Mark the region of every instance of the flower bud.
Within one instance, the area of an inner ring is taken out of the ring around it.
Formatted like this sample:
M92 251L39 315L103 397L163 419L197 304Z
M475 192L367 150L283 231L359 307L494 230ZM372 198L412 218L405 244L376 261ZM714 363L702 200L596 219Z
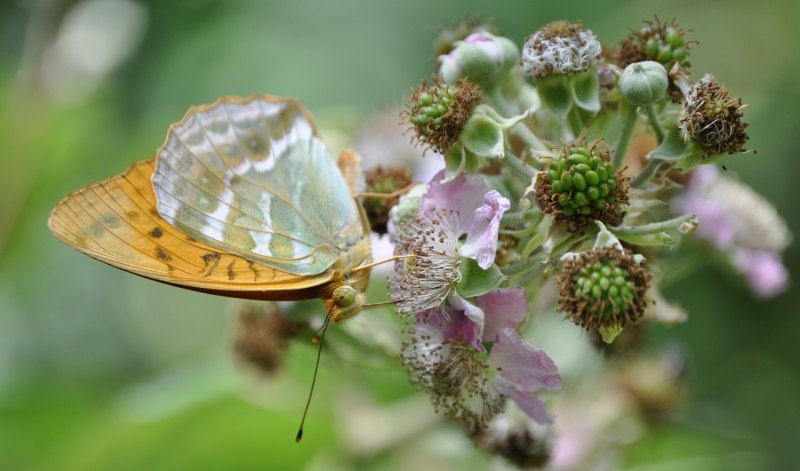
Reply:
M707 73L687 94L679 126L684 141L691 140L695 141L707 156L726 153L731 154L739 153L744 151L744 145L749 138L745 130L748 124L742 121L744 107L739 99L733 98L725 87L720 85L715 77Z
M647 290L651 276L640 264L642 259L629 250L614 246L598 247L576 254L564 261L563 269L557 280L560 293L558 311L567 313L568 318L574 323L590 331L597 329L620 329L636 323L642 316L649 301L645 294Z
M448 24L443 26L439 31L434 42L434 51L437 57L443 55L447 54L453 50L458 42L462 41L469 36L475 33L488 33L496 35L497 31L491 21L485 21L478 17L470 17L465 20L455 24Z
M429 85L424 79L419 88L415 90L403 115L414 128L416 141L443 154L454 144L458 141L459 135L475 107L480 101L480 88L475 84L465 79L460 79L454 84L442 83L434 79L433 85Z
M656 18L655 22L647 21L645 26L638 31L634 31L620 42L620 49L617 59L617 65L624 68L634 63L645 61L654 61L660 63L668 72L677 64L688 74L690 64L688 60L689 49L693 42L684 38L686 31L679 28L674 20L670 23L662 23ZM680 102L683 96L670 77L669 82L669 91L674 103Z
M653 104L660 100L666 91L668 86L668 78L666 70L660 63L652 61L644 61L631 64L626 67L619 80L619 87L625 100L634 105L641 106Z
M628 191L627 178L621 176L611 161L608 152L603 152L597 147L589 148L574 146L566 149L560 156L549 163L537 179L535 187L535 194L537 203L541 209L558 220L568 221L569 230L576 232L597 220L614 225L620 223L624 214L624 207L628 202Z
M446 83L455 84L461 79L466 79L477 84L486 91L497 85L513 68L519 60L519 51L516 45L507 38L493 35L485 31L470 34L462 41L458 41L452 51L445 55L439 56L440 67L439 71L442 78Z

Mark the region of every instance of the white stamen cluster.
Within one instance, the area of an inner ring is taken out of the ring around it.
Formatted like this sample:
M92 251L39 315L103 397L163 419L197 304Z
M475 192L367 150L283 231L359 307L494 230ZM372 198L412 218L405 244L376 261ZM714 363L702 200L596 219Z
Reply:
M441 306L455 289L456 285L461 281L458 234L458 229L454 212L439 211L429 216L420 216L407 221L396 228L393 239L396 255L413 255L395 263L395 274L388 280L391 287L391 298L396 304L397 314L409 316Z
M503 410L504 398L488 377L489 367L484 358L486 356L467 343L451 340L444 340L440 332L431 326L419 324L411 332L412 336L411 341L403 344L401 358L407 368L411 383L427 391L437 412L441 412L454 421L463 424L470 432L484 428L492 418Z
M556 22L548 25L536 32L526 40L522 53L522 68L530 76L537 79L556 74L570 74L582 72L597 64L601 58L602 46L592 31L584 29L578 24L571 25L565 22Z

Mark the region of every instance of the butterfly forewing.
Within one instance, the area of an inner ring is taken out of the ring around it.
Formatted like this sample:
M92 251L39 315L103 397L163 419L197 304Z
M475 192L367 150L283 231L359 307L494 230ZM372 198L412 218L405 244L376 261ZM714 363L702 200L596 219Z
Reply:
M325 272L348 250L365 237L357 207L335 162L315 133L313 122L303 107L296 101L257 96L246 99L224 98L208 106L192 108L181 121L171 128L164 145L159 149L153 182L160 214L181 231L222 251L233 253L275 269L299 275L312 275Z
M310 276L299 276L279 271L244 258L221 251L194 239L169 224L158 215L151 180L154 170L153 160L136 163L123 174L74 192L62 200L51 213L49 223L53 232L69 245L101 261L145 277L172 284L210 293L254 299L304 299L319 296L318 288L331 280L331 272Z

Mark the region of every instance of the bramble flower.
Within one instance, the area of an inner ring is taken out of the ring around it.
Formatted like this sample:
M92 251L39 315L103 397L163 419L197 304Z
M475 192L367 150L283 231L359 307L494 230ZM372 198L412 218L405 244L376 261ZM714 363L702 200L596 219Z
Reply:
M753 292L761 298L773 297L785 290L788 285L788 273L780 260L780 254L791 242L792 236L786 224L771 204L747 185L720 174L715 166L701 166L693 172L685 193L674 202L677 211L693 212L700 218L701 224L695 232L696 236L709 242L719 250L727 253L734 267L745 276Z
M687 31L679 28L674 19L671 23L662 23L656 17L655 22L645 21L646 25L638 31L634 31L620 42L620 48L616 61L620 68L624 68L631 64L644 61L654 61L660 63L669 73L677 63L687 75L691 66L688 60L689 50L693 42L685 39ZM682 100L683 95L670 76L669 92L673 102L678 103Z
M392 226L392 238L397 254L415 256L396 263L396 271L389 281L392 288L391 297L397 304L397 312L402 315L411 315L442 305L455 290L456 286L461 280L461 258L475 259L481 269L487 270L493 264L497 246L500 218L510 206L510 201L495 190L488 190L481 176L462 174L450 181L441 183L445 171L440 171L429 183L426 193L421 197L418 216ZM464 243L460 240L463 235L467 235Z
M749 138L745 130L749 124L742 121L743 116L741 99L736 99L732 97L727 89L719 84L714 76L707 73L698 83L693 86L687 95L679 125L683 141L694 140L707 156L725 153L732 154L743 152L745 144Z
M572 24L564 20L559 20L548 24L526 39L522 54L522 67L527 74L537 80L555 74L573 74L585 71L594 66L601 60L602 46L592 31L583 28L580 22Z
M484 90L489 90L493 88L512 70L519 60L519 51L515 43L506 37L496 36L487 31L478 31L468 36L461 41L456 41L452 50L446 54L439 56L438 60L440 64L439 73L444 81L451 84L463 79L476 83Z
M561 381L554 363L545 353L524 341L513 328L527 313L527 298L523 289L517 287L493 291L475 299L475 305L467 303L461 309L448 306L425 311L419 315L412 331L412 339L403 345L401 357L408 370L411 382L430 393L435 408L455 421L463 423L468 430L483 429L495 415L503 410L503 401L506 397L514 400L529 417L541 423L551 423L552 419L542 401L534 394L538 391L559 389ZM479 309L485 322L482 334L473 319L475 315L469 311ZM491 352L487 354L483 343L492 343Z
M596 146L590 149L580 146L573 146L564 149L561 155L547 164L543 173L536 179L535 196L538 206L546 213L551 215L558 221L567 221L569 230L573 232L579 231L597 220L612 225L618 225L622 220L625 206L628 202L628 179L621 176L610 160L608 152L603 152Z
M458 141L458 137L477 104L480 102L480 87L469 80L461 79L452 84L446 84L434 79L432 86L424 79L414 92L402 116L412 125L415 133L412 139L442 154Z

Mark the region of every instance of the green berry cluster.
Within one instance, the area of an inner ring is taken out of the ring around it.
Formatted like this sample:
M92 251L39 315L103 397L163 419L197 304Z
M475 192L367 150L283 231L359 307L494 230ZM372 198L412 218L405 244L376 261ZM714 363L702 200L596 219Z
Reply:
M545 177L537 180L536 196L537 202L542 210L552 215L557 219L569 219L573 221L572 227L581 228L595 220L614 225L619 223L623 214L622 205L627 203L627 181L620 176L608 156L597 147L590 149L580 146L567 149L561 156L550 163L546 169Z
M560 290L559 310L569 313L570 319L578 325L590 329L617 325L623 327L637 322L642 315L647 304L645 293L651 275L635 261L632 251L612 247L604 247L584 252L574 259L565 262L563 271L558 281Z
M427 81L423 81L420 86L413 94L404 115L415 130L415 140L443 154L449 148L457 142L460 133L475 107L480 101L480 87L465 79L458 80L455 84L446 84L434 79L433 85L429 85Z
M582 267L577 274L576 281L575 295L580 297L589 298L596 307L595 311L597 315L607 317L612 315L616 311L624 311L628 309L635 295L635 286L628 272L620 267L610 260L604 260Z

